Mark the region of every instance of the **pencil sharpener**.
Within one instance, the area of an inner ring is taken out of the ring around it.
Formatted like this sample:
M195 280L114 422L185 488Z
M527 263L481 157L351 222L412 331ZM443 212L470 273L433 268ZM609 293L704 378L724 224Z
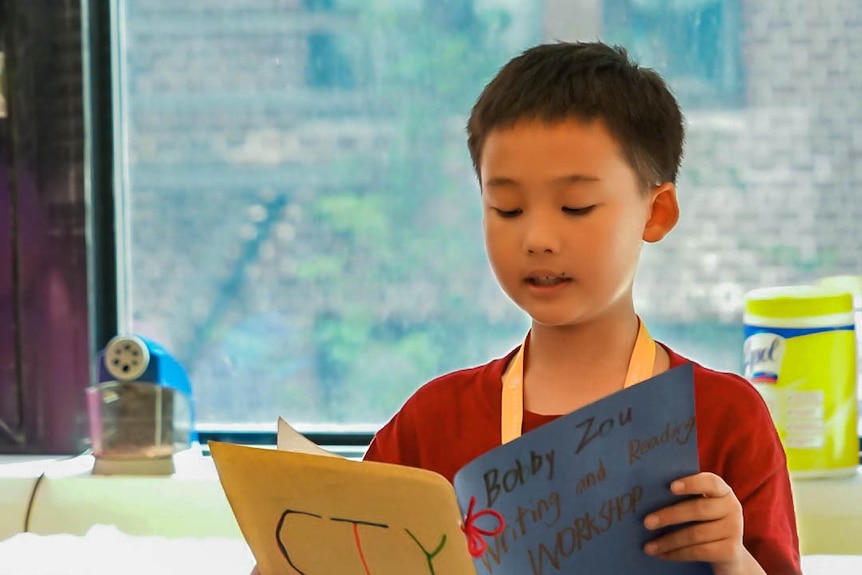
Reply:
M95 458L94 474L164 475L174 473L173 455L197 443L193 397L190 382L180 363L158 344L146 338L135 335L118 335L111 339L98 356L98 382L87 389L91 447Z

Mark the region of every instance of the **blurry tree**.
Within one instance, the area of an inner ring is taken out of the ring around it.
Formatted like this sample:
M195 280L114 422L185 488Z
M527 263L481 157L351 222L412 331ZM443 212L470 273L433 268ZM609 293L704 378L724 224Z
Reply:
M343 161L336 169L347 171L374 170L372 188L362 190L342 188L316 195L312 203L315 219L341 249L325 254L325 269L311 258L302 265L315 267L319 284L333 304L318 311L312 326L318 380L326 414L337 419L380 421L396 409L412 390L435 374L487 359L487 350L470 344L473 333L494 341L486 332L501 329L491 324L475 301L488 272L482 247L479 199L466 148L465 122L475 96L506 56L486 30L486 22L474 13L472 0L447 0L443 2L425 1L419 11L381 5L362 10L361 23L373 51L374 71L371 90L384 104L380 122L394 129L372 167L357 158Z

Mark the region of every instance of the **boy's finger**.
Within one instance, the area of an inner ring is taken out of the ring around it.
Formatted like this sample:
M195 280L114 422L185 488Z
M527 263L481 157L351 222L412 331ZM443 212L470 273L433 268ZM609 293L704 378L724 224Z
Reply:
M675 494L679 495L692 494L699 494L708 497L723 497L733 492L725 481L717 475L707 472L703 472L698 474L682 478L675 481L671 484L671 491Z
M680 529L648 542L643 549L648 555L661 556L676 552L682 549L723 541L727 539L728 535L726 527L719 522L712 522L700 523Z
M671 525L693 522L713 521L724 517L729 514L731 510L728 506L730 502L723 498L718 499L705 497L699 497L682 501L649 514L644 518L644 526L651 530Z
M708 562L712 563L718 560L726 560L730 551L726 541L716 541L708 543L679 548L674 550L657 556L661 559L667 561L684 561L689 562L693 561Z

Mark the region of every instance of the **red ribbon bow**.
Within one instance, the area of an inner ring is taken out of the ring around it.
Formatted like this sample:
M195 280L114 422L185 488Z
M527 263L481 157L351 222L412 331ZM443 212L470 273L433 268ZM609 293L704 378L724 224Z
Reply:
M501 514L494 510L490 509L485 509L474 514L474 510L476 502L475 496L471 496L468 511L464 523L461 529L467 535L468 541L468 549L472 557L479 558L483 555L487 547L484 537L495 536L501 534L505 527L504 519ZM483 516L490 516L497 520L497 526L491 530L481 528L476 523L478 519Z

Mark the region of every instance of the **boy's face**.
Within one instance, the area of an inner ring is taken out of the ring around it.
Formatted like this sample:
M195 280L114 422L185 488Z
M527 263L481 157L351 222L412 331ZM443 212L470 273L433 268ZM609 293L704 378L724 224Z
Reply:
M643 241L657 241L674 226L678 212L673 184L665 184L647 192L640 187L635 173L623 157L618 144L599 120L586 123L572 119L552 124L524 120L509 128L492 130L485 140L480 167L484 213L485 241L490 262L502 289L540 325L556 326L573 325L603 317L609 312L631 310L631 289Z

